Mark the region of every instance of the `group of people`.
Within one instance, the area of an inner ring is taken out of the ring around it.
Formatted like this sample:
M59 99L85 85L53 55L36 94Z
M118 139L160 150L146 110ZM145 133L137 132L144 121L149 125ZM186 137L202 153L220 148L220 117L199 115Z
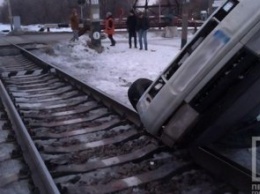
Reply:
M75 8L73 9L72 10L70 17L70 25L73 33L73 37L72 37L71 41L74 41L79 39L79 17L76 9Z
M127 18L126 23L128 34L129 48L132 48L132 37L134 41L134 47L137 48L137 33L138 35L139 45L139 49L142 50L143 49L148 50L147 33L148 28L149 30L149 21L144 12L140 12L137 17L134 11L135 10L130 10L129 15ZM115 23L111 12L107 12L106 14L105 25L105 32L108 36L111 42L111 46L115 46L116 42L113 36L115 32ZM70 40L73 41L78 40L79 34L78 36L79 30L79 17L76 9L73 9L70 18L70 23L73 33L73 38Z
M148 49L147 36L147 31L150 27L148 18L146 17L144 12L140 12L137 17L135 13L133 10L131 10L127 19L126 24L128 32L129 46L129 48L132 48L132 37L134 40L134 45L136 49L137 47L137 39L136 34L138 34L139 45L139 49L142 50L144 45L144 49L146 50Z
M130 10L129 16L127 18L126 23L128 34L129 49L130 48L132 48L132 37L134 41L134 47L137 48L137 33L138 35L139 45L139 49L141 50L143 49L148 50L147 33L147 31L150 27L148 18L145 16L144 12L140 12L137 17L134 11L135 10ZM108 38L109 38L111 42L111 46L115 46L115 41L113 37L114 33L115 26L114 21L110 12L108 12L106 16L105 28L105 32L108 34Z

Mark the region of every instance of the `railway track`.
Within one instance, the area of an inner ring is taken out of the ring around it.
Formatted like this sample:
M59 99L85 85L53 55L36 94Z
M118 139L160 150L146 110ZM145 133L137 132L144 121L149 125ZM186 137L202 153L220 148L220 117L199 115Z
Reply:
M2 103L0 103L0 161L0 169L1 173L0 180L0 193L2 194L13 193L17 193L20 189L20 192L27 193L33 193L34 189L34 186L32 182L32 178L27 171L29 168L23 158L20 147L18 143L14 132L12 128L11 124L4 107Z
M13 143L13 131L8 132L5 127L1 130L0 139L0 148L13 147L5 154L0 156L0 167L8 165L13 159L6 157L11 153L19 153L14 155L16 164L23 160L23 154L25 163L21 165L22 172L30 172L22 176L15 171L15 182L24 182L29 185L24 187L25 191L19 193L62 193L66 194L89 193L186 193L213 193L230 189L227 185L214 179L192 162L188 152L184 150L170 150L144 131L136 113L130 110L96 90L87 86L74 78L42 61L24 49L19 47L10 49L7 55L0 57L1 89L1 96L9 115L10 121L15 128L15 135L19 140L20 152L17 143ZM0 188L4 190L12 183L7 184L9 179L8 175L1 178ZM0 113L4 114L1 108ZM0 119L0 124L4 123Z

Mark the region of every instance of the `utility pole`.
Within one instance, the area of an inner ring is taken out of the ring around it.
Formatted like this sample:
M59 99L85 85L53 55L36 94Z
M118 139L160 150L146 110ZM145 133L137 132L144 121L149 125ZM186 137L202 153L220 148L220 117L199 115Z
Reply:
M187 36L188 20L188 7L190 0L182 0L182 35L181 44L181 48L183 48L187 42Z
M208 0L208 16L210 16L211 15L213 11L213 7L212 7L214 0Z
M13 31L13 19L11 5L10 0L7 0L8 6L8 8L9 18L11 31Z
M159 2L158 1L159 5L159 25L161 25L161 0L158 0Z
M81 14L81 21L83 21L83 5L80 6Z
M90 0L91 14L91 32L90 36L91 40L91 47L95 49L99 53L103 51L103 49L101 43L101 34L100 17L100 5L99 1L101 0Z
M86 0L78 0L78 3L80 7L80 11L81 15L80 13L80 19L82 23L83 21L83 7L85 6L86 2Z

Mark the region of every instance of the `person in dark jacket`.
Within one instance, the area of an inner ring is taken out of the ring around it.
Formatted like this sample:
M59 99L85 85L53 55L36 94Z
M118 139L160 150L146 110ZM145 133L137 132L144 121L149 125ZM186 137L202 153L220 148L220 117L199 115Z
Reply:
M73 32L73 38L70 40L73 41L78 40L79 38L79 34L78 36L79 30L79 17L76 9L74 9L76 8L72 9L72 12L70 16L70 25Z
M137 20L137 28L139 41L140 49L141 51L143 48L143 41L144 43L144 47L146 51L148 49L147 36L147 32L150 27L148 18L145 16L143 12L142 11L139 15L139 16Z
M111 12L107 12L106 16L105 25L105 32L108 36L109 40L110 38L111 44L110 46L115 46L116 42L113 37L115 30L115 26L114 21L112 15L112 13Z
M130 10L129 17L128 15L126 23L128 32L129 45L129 48L132 48L132 36L134 39L134 44L135 48L137 48L137 44L136 31L137 19L135 14L133 10Z

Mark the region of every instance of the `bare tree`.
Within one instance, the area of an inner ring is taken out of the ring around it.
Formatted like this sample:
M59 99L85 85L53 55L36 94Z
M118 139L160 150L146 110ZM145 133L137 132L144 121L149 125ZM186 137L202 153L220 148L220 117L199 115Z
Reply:
M66 22L68 21L69 14L72 7L78 7L77 2L73 0L61 0L57 1L49 0L22 0L24 1L18 0L10 0L12 5L12 9L13 15L21 16L21 20L23 24L49 23ZM5 2L0 8L0 16L1 22L8 22L8 13L6 12L7 8L7 4Z
M105 18L105 15L108 11L112 13L115 17L119 17L126 16L131 8L132 8L134 1L135 0L129 0L125 1L119 0L100 0L101 18Z
M52 0L10 0L12 5L12 11L14 16L20 16L22 24L54 23L68 22L69 13L72 8L79 8L76 0L60 0L56 1ZM100 0L100 10L101 18L105 18L106 12L110 11L116 17L125 17L133 6L138 0ZM198 13L200 9L208 9L208 2L213 0L191 0L191 8L190 13ZM182 0L160 0L161 4L169 4L173 5L174 9L174 15L180 16L181 10ZM9 22L7 5L6 1L0 8L0 22L8 23ZM84 7L85 11L85 18L88 14L89 9L88 5ZM150 9L153 13L158 15L158 8ZM167 9L162 9L162 14L166 14L168 13Z

